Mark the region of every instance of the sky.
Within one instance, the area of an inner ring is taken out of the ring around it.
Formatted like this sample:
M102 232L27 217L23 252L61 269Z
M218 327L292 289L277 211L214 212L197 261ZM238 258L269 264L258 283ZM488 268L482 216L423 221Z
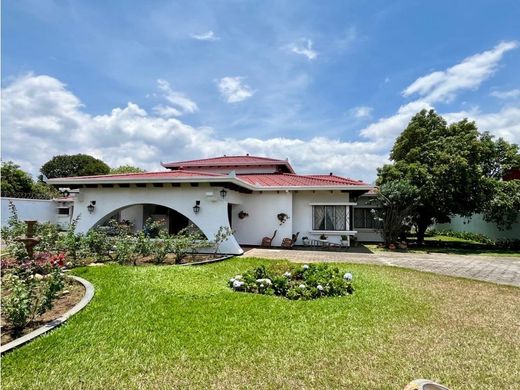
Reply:
M520 2L516 1L337 1L237 1L19 0L2 2L2 105L2 161L12 160L36 177L41 165L57 154L88 153L114 166L129 164L149 170L161 170L160 162L249 153L283 159L288 158L298 173L332 173L370 182L375 180L378 168L387 162L393 142L417 111L433 108L451 123L466 117L477 122L479 129L520 144Z

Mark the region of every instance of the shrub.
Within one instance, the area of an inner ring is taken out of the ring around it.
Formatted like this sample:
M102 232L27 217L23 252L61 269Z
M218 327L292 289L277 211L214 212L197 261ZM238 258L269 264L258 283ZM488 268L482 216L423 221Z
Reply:
M430 230L431 233L434 237L435 235L444 236L458 238L470 241L473 241L481 243L490 245L494 245L495 243L493 240L480 233L476 233L463 231L459 232L460 231L442 230Z
M19 335L25 326L32 321L37 315L41 315L51 309L60 292L64 286L64 276L61 270L60 261L51 256L48 260L34 261L28 261L23 263L19 263L6 274L2 277L3 289L8 292L2 296L2 312L8 324L12 325L14 336ZM40 272L45 273L44 277Z
M237 275L229 280L229 285L233 290L268 295L282 296L292 300L307 300L330 296L345 296L353 293L354 289L352 285L352 274L348 272L344 274L336 267L325 264L317 265L290 265L266 267L262 265L241 275Z

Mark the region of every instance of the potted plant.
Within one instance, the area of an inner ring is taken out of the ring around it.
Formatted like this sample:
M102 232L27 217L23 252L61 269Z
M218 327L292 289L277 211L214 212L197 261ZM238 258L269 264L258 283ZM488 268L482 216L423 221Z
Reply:
M320 236L320 240L327 240L328 237L324 234L321 234Z
M304 246L308 246L309 244L309 238L307 236L303 236L305 237L302 237L302 241L304 245Z

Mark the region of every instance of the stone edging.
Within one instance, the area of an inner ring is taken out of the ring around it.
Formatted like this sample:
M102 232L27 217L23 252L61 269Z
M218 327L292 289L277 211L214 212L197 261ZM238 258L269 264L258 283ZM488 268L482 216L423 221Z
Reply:
M188 266L201 265L213 263L223 261L235 256L237 255L226 255L221 257L213 259L205 260L197 262L187 263L181 264L177 264L177 266Z
M86 291L82 299L74 307L58 318L27 334L1 346L0 353L3 354L25 344L35 338L61 325L73 315L81 310L90 302L94 295L94 287L91 283L84 279L76 276L71 276L72 278L83 285Z

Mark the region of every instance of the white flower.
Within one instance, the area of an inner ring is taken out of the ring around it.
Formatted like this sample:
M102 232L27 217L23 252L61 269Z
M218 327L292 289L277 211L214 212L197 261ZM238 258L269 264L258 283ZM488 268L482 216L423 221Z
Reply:
M233 283L233 287L234 289L238 289L242 287L245 283L237 280L236 279Z
M264 284L259 284L261 285L258 287L263 288L265 287Z
M347 281L351 281L353 277L351 273L349 272L348 272L344 274L343 279Z
M237 275L233 278L237 280L238 280L242 279L242 275Z
M272 281L270 279L266 278L262 279L257 279L256 281L257 283L271 285L272 283Z
M309 267L309 265L305 264L303 266L304 271L305 269L306 271Z
M291 273L287 271L288 272L286 272L282 275L287 278L290 278L291 277Z
M318 286L317 284L317 288L319 291L323 291L324 289L322 285L320 283Z
M300 289L304 289L307 287L303 284L302 284L300 285L299 286Z
M228 281L231 283L235 282L236 279L234 278L232 278Z

